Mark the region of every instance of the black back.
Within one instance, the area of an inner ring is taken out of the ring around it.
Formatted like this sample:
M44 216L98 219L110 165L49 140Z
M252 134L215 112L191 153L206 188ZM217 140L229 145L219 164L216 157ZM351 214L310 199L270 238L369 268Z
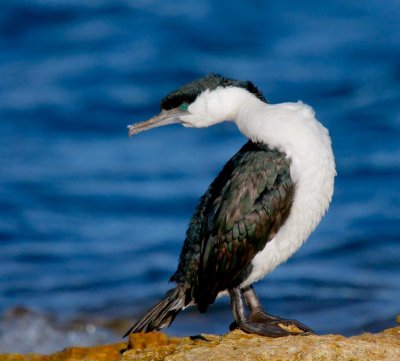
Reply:
M170 93L161 100L161 109L169 110L178 107L183 103L191 104L196 99L199 94L208 89L213 90L219 87L238 87L243 88L254 94L261 100L267 102L260 90L250 81L243 81L226 78L220 75L211 73L211 74L191 82Z
M290 161L284 153L261 144L256 144L249 141L224 167L202 198L191 220L181 254L178 269L170 281L187 284L191 292L187 296L187 302L194 300L203 313L221 291L238 286L246 279L251 271L251 261L275 235L286 220L290 212L294 193L294 186L290 177Z

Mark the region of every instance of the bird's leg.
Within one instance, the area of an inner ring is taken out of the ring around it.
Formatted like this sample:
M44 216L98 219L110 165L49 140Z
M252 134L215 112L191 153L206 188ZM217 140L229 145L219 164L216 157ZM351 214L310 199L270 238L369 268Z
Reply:
M276 337L291 335L305 335L313 333L311 329L296 320L288 320L266 313L259 301L252 286L248 286L243 291L238 288L229 291L231 299L233 313L236 321L231 325L230 329L238 327L245 332L258 334L263 336ZM247 316L245 310L242 297L242 292L247 305L251 313Z
M309 327L303 324L296 320L292 320L284 319L274 315L268 314L263 308L258 298L252 285L250 285L243 289L243 295L246 303L250 311L249 319L254 322L265 323L269 325L269 329L273 329L276 328L278 332L277 336L282 336L281 332L282 330L290 334L296 334L301 335L315 333Z
M262 335L266 335L263 325L258 323L250 322L246 313L242 297L242 293L239 287L229 290L229 292L231 299L232 311L236 322L233 323L230 327L231 330L238 327L243 331L247 333L257 334Z
M243 295L245 299L245 301L248 307L251 312L256 311L263 311L263 308L256 294L252 285L251 285L242 289Z

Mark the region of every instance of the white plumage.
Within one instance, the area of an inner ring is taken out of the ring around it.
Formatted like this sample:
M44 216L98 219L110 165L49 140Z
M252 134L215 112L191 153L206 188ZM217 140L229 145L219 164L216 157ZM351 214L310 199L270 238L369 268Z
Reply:
M225 120L230 120L235 122L242 133L252 141L260 142L284 152L291 160L290 175L295 184L295 194L293 204L288 218L276 235L252 261L253 270L249 277L241 286L247 286L260 279L290 257L301 246L318 224L328 207L332 197L336 172L330 137L328 131L315 117L315 113L311 107L301 102L293 103L269 104L263 102L245 89L234 87L218 88L212 91L205 91L189 106L188 111L192 114L181 117L185 126L198 127L209 126Z

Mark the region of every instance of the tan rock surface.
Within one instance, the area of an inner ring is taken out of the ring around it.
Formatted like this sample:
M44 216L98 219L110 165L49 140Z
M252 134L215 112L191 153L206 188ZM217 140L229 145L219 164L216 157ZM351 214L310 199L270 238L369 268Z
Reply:
M246 334L238 330L223 336L203 335L203 339L192 340L188 338L167 340L163 335L165 343L159 342L157 346L135 348L136 341L134 337L130 339L132 349L125 352L122 357L122 361L152 360L156 361L161 360L169 361L182 360L200 361L209 360L255 360L259 361L266 360L270 361L279 360L313 361L317 360L326 361L387 360L400 361L400 326L377 334L364 334L348 338L337 335L309 336L292 336L280 338L269 338Z
M265 360L272 361L277 360L284 361L288 360L301 361L354 361L361 360L365 361L386 360L400 361L400 327L396 327L377 334L364 334L347 338L339 335L303 336L292 336L280 338L269 338L246 334L238 330L222 336L208 335L202 335L195 338L170 338L162 333L139 334L131 335L129 341L128 350L120 354L128 346L124 343L87 348L83 347L70 348L51 355L42 356L38 355L0 355L0 361L76 361L80 360L95 361L116 361L122 359L122 361L156 361L163 360L167 361L182 360L200 361L213 360L249 360L260 361Z

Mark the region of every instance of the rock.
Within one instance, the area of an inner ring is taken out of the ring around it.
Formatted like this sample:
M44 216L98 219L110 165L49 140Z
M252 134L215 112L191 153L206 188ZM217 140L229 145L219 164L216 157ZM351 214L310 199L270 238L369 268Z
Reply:
M246 334L238 330L223 336L203 335L195 339L188 338L178 339L172 338L168 340L164 334L132 335L130 341L130 349L123 354L122 361L166 360L170 361L179 360L189 360L194 361L199 360L266 360L270 361L277 360L288 360L305 361L320 360L328 361L347 360L351 361L362 360L391 360L396 361L400 360L400 326L377 334L364 334L347 338L339 335L330 335L292 336L280 338L270 338Z
M115 361L120 360L122 355L122 361L129 361L164 360L168 361L181 360L248 360L267 361L282 360L311 361L315 360L324 361L391 360L396 361L400 360L400 326L375 334L367 333L347 338L339 335L330 335L292 336L280 338L270 338L246 334L238 330L234 331L222 336L209 335L181 338L171 338L164 334L157 332L146 334L134 334L130 336L128 345L121 343L106 346L70 348L52 355L43 356L37 355L0 355L0 361L25 361L100 360Z

